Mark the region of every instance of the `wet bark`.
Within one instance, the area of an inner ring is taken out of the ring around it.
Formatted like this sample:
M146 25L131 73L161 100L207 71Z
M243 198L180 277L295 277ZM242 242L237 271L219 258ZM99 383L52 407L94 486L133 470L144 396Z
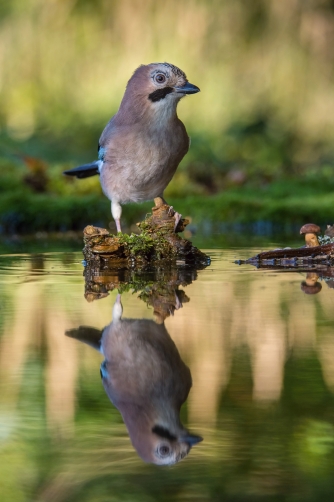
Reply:
M277 249L260 253L246 260L239 260L238 263L265 264L295 265L309 263L320 263L333 264L334 258L334 243L329 243L327 244L311 247Z

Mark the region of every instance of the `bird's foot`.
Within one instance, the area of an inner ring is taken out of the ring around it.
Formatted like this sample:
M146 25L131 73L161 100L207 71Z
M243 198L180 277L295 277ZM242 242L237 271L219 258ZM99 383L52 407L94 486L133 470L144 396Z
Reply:
M167 213L169 217L174 217L175 221L174 227L174 231L176 231L178 225L182 217L182 215L174 210L173 206L170 206Z
M183 307L182 303L177 294L177 292L175 292L175 310L178 310Z
M167 212L168 216L172 217L173 215L174 217L175 212L173 206L169 206L168 213Z
M170 315L173 316L174 316L174 310L178 310L183 307L182 303L178 296L177 291L175 291L175 303L170 306L169 311Z
M180 213L176 212L174 212L174 216L175 222L174 226L174 230L175 232L177 228L180 221L182 217L182 215Z

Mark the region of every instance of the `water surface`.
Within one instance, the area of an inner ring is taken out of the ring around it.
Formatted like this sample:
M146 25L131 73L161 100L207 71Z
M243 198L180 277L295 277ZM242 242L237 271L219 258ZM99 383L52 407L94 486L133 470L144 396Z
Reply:
M97 333L111 323L117 288L101 299L86 301L81 252L0 255L0 390L0 488L2 501L154 501L193 500L210 501L278 500L299 501L332 500L334 496L334 292L331 281L307 276L306 272L256 269L249 265L238 266L233 261L254 255L259 249L211 250L212 266L191 275L193 282L174 287L170 277L166 278L167 300L152 301L152 283L136 293L125 287L122 294L123 318L135 320L146 320L164 328L173 341L183 363L189 367L193 383L189 395L181 409L180 418L184 428L203 437L203 441L193 446L186 457L172 466L159 466L144 462L132 444L121 414L111 402L101 382L100 369L104 356L86 343L66 335L82 326L94 327ZM307 280L320 285L313 292L305 290Z

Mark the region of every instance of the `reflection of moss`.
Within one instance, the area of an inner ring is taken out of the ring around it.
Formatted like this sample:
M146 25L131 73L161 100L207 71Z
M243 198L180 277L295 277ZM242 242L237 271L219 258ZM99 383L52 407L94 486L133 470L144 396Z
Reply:
M136 293L143 290L150 289L154 283L153 281L148 282L144 279L139 276L132 276L130 281L129 282L119 283L118 286L118 292L121 294L128 292Z
M197 278L197 269L206 267L184 266L186 265L178 266L174 264L166 264L162 267L142 267L104 268L100 269L98 266L93 266L95 262L87 264L84 272L85 278L85 299L90 302L106 297L110 292L117 288L120 294L128 292L139 293L138 297L149 306L153 307L154 313L162 321L185 303L189 302L189 299L185 293L179 286L186 286Z

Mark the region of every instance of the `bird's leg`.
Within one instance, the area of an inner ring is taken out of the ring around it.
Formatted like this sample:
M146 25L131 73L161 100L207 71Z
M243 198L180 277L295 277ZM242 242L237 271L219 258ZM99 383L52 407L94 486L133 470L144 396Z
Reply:
M178 225L178 224L182 217L182 215L174 210L173 206L169 206L168 215L169 216L174 217L175 221L174 227L174 231L175 231ZM163 203L164 204L168 205L167 201L164 199L162 195L160 195L154 199L154 204L155 202L156 207L160 207Z
M122 316L123 310L122 304L121 301L121 296L122 295L118 294L115 301L112 312L112 318L113 322L120 321Z
M120 220L122 212L122 208L120 204L116 201L112 201L111 205L111 209L112 215L114 219L116 224L117 232L121 232L121 227Z

